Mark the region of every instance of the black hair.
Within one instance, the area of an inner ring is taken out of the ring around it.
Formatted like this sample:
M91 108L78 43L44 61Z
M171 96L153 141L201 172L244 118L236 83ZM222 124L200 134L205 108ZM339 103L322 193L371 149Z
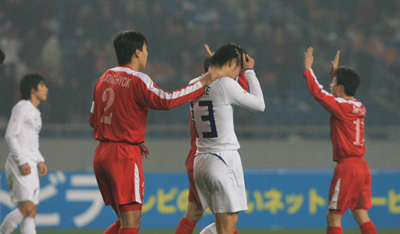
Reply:
M5 56L4 52L0 49L0 66L2 64L5 58Z
M336 69L334 74L336 78L338 86L339 85L343 85L344 87L345 94L349 96L354 96L358 87L359 87L361 80L361 79L358 73L352 69L347 67L338 67L340 68Z
M118 33L115 37L113 42L115 51L117 56L118 64L122 66L125 65L129 64L133 55L136 51L138 48L141 52L143 48L144 43L145 44L147 45L147 41L144 35L139 32L136 32L131 30L129 31L122 31Z
M218 67L221 67L226 63L231 60L236 58L237 60L237 65L239 65L243 68L243 53L245 53L245 50L241 47L233 43L229 43L219 48L210 59L210 65Z
M207 57L204 61L204 72L208 72L210 65L211 58L209 57Z
M31 93L32 89L37 90L40 83L44 82L44 78L40 75L36 73L27 73L22 79L20 83L20 86L21 98L26 100L30 100L31 98Z

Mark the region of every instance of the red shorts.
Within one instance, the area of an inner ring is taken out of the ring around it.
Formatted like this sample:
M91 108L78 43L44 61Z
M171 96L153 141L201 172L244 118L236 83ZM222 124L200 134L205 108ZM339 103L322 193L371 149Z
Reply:
M189 194L188 198L189 202L191 202L195 203L199 205L201 205L201 203L197 190L195 186L194 177L193 169L191 170L187 170L188 175L189 179Z
M372 207L371 198L371 177L370 170L366 161L361 157L352 157L348 158L340 159L337 164L331 184L329 194L329 210L330 210L343 215L347 209L368 209Z
M96 150L94 161L94 170L97 182L104 201L106 205L119 205L131 203L137 203L142 204L144 197L144 177L142 165L141 151L139 146L118 142L100 142Z

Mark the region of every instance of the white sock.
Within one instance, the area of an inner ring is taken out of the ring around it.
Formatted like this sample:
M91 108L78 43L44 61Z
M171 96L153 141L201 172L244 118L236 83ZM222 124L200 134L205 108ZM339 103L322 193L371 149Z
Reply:
M23 219L20 226L21 232L21 234L36 234L36 228L35 219L31 217L27 217Z
M200 233L201 234L217 234L216 226L215 223L213 223L209 225L203 229Z
M13 232L21 222L23 220L23 216L19 209L20 208L16 208L7 215L3 221L3 222L0 228L0 234L9 234Z

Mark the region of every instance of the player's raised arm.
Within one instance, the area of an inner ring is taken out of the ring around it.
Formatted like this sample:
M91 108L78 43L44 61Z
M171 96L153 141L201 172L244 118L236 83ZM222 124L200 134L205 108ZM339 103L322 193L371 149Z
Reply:
M339 65L340 51L341 50L338 50L333 61L331 61L331 75L332 79L334 78L334 74Z
M314 59L313 52L313 48L309 47L305 53L304 62L305 70L303 74L306 79L309 90L311 94L322 106L335 116L339 118L343 117L342 109L337 101L333 95L324 90L322 85L320 85L317 78L312 69ZM336 81L334 78L331 85L332 86Z
M224 81L223 87L226 97L226 101L232 104L238 105L243 107L251 111L258 111L263 112L265 109L265 104L263 95L260 84L256 76L254 69L255 62L253 58L249 55L243 54L243 61L244 65L243 66L250 90L250 93L244 90L235 82L228 80Z
M214 55L214 54L213 50L212 52L208 44L206 44L208 43L204 44L205 49L207 53L209 56L210 57Z
M313 64L314 59L313 54L313 48L311 47L309 47L305 53L304 62L305 70L311 69Z

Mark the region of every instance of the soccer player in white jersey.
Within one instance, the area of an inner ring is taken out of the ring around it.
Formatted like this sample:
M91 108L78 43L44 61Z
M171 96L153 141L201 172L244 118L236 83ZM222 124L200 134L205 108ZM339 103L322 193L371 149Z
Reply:
M18 203L18 207L10 212L3 221L0 227L0 234L10 234L20 224L21 234L36 234L35 218L38 204L40 187L39 182L39 174L44 177L47 173L47 167L44 159L39 150L39 135L42 125L41 114L38 108L41 102L47 100L48 89L42 76L38 74L27 74L22 79L20 85L21 96L22 98L13 108L6 132L5 136L10 152L6 162L5 169L9 187L11 199L13 203Z
M223 233L232 234L236 232L236 225L240 211L247 210L247 203L243 172L240 156L237 151L240 147L234 131L233 118L233 105L240 106L252 111L262 112L265 108L264 99L260 85L254 71L254 61L249 55L245 55L242 48L234 44L227 44L218 49L212 57L210 63L214 70L220 74L223 78L206 87L203 96L191 102L191 116L197 136L197 150L194 161L194 180L203 208L209 208L214 213L216 230L219 234ZM250 93L244 90L236 80L242 68L246 70Z

